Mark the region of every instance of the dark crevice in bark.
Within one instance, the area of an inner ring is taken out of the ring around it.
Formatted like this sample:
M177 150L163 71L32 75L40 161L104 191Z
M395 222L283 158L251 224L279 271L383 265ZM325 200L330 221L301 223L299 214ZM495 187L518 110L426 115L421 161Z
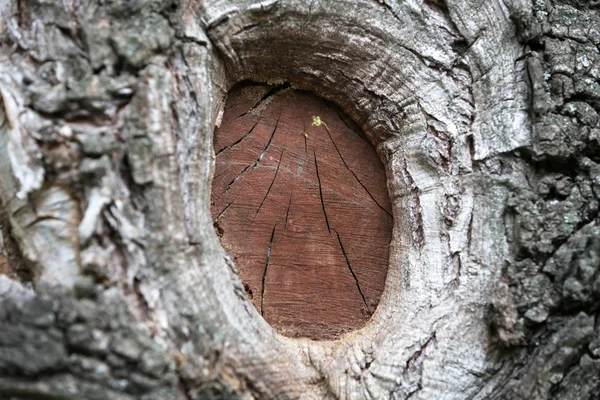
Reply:
M224 151L232 149L249 136L254 130L260 121L260 120L254 124L250 130L239 139L230 145L224 147L219 150L215 153L215 156L217 156Z
M264 157L268 150L276 133L280 117L278 117L276 124L272 133L264 149L257 159L254 163L245 167L228 185L223 193L223 194L227 192L237 181L243 177L246 173L251 171L258 166L261 161Z
M244 33L253 29L261 25L262 21L261 22L249 24L244 26L238 31L232 34L232 37L236 36L242 33Z
M451 286L455 288L457 288L460 284L461 273L462 267L462 262L460 252L457 252L452 255L454 267L454 277L452 281L451 282Z
M278 174L284 152L286 150L282 150L278 164L273 178L266 193L257 210L256 215L258 215L272 188ZM287 222L287 217L286 219L286 224Z
M410 399L411 398L421 390L422 390L423 387L421 383L418 383L417 388L409 393L406 398L406 400Z
M408 170L408 167L405 163L404 170L407 182L408 189L412 192L414 203L412 210L417 223L416 229L414 230L415 240L419 247L421 248L425 245L424 238L424 227L422 213L422 209L419 196L420 190L415 184L411 174Z
M316 155L316 151L314 154L314 158L316 170L317 179L318 179L320 198L322 209L324 215L327 228L329 233L331 233L331 230L328 218L326 211L323 195L323 193L321 181L319 173L317 160Z
M366 308L369 313L371 312L370 307L369 307L364 294L360 287L359 281L356 275L353 270L344 247L340 236L337 230L334 229L343 255L349 271L353 278L357 289L361 297Z
M34 220L26 225L24 226L27 228L32 226L40 222L47 221L53 221L66 222L68 223L69 222L56 217L48 215L45 216L40 216L38 217Z
M422 379L423 367L423 358L428 347L436 341L436 332L434 331L425 342L425 343L420 346L406 362L404 372L404 376L408 384L413 387L406 395L405 399L409 399L423 389Z
M191 390L188 384L180 377L179 378L179 383L177 387L180 393L184 396L185 400L193 400L191 393L190 395Z
M423 353L427 348L436 338L436 333L435 330L421 347L416 351L413 354L406 362L406 366L405 367L407 371L412 365L416 363L420 357L422 357Z
M269 264L272 251L273 242L277 224L275 224L270 238L265 265L262 277L261 288L261 304L260 311L262 316L264 316L264 305L265 287Z
M469 250L472 238L473 217L473 212L471 212L471 213L468 224L467 233L467 249Z
M437 1L433 0L426 0L422 3L427 6L442 17L447 23L450 28L449 33L455 37L454 41L450 43L453 50L460 58L472 48L472 47L482 36L483 31L476 34L474 38L469 41L460 31L452 17L446 0L441 0Z
M296 26L298 26L301 28L305 28L306 26L309 22L313 15L312 13L314 2L315 4L316 0L311 0L309 6L308 12L306 17L301 24L296 23Z

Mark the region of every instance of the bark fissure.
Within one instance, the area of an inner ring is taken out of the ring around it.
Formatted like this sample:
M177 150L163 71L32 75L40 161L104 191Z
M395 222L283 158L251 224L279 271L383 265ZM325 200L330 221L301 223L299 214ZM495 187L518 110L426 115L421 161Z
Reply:
M405 163L404 168L404 173L408 189L412 194L413 204L411 208L414 216L414 220L416 224L416 229L414 229L414 237L415 241L421 249L425 244L425 235L424 231L422 210L420 196L420 190L416 185L413 178L408 169L408 167Z

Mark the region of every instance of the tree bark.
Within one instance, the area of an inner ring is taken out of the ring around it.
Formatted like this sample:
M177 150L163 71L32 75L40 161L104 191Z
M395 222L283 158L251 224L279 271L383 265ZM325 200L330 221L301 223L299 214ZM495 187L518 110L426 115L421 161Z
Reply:
M0 195L7 219L2 238L12 271L0 277L0 397L11 399L552 399L580 399L600 397L600 336L597 323L600 282L599 198L600 12L596 1L570 0L323 1L173 0L107 1L9 0L0 3ZM365 327L332 342L285 338L272 329L248 300L234 264L221 247L210 216L210 190L214 167L213 132L220 122L228 89L244 79L273 84L288 81L293 88L309 90L341 107L367 134L385 166L394 222L386 284L379 306Z

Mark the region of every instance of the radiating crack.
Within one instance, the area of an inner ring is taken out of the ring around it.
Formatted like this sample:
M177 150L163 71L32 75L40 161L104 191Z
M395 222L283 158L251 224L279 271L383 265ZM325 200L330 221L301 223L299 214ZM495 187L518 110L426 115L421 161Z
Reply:
M216 152L215 156L217 156L224 151L227 150L234 148L236 146L251 134L260 121L260 120L254 124L250 130L239 139L230 145L226 146L222 148L218 151Z
M327 227L329 233L331 233L331 230L324 202L322 187L322 186L319 173L317 160L316 155L316 151L314 154L314 158L317 178L318 180L320 197L322 208L324 214Z
M279 161L274 176L270 185L264 197L259 206L258 211L257 209L256 215L258 215L272 188L277 176L281 163L282 159L285 149L283 149L281 153Z
M232 167L231 165L225 169L220 173L214 176L213 179L214 180L218 179L220 177L229 171Z
M264 299L266 279L271 255L275 232L277 224L275 224L271 235L268 249L267 254L265 266L263 273L262 279L261 296L261 315L264 316Z
M374 197L371 193L361 181L351 168L347 164L344 159L331 134L329 128L326 127L326 131L332 143L344 165L352 174L356 180L367 193L369 196L378 207L391 217L393 215L385 209Z
M369 310L370 312L370 309L368 305L365 297L360 287L360 285L357 277L353 270L342 242L339 234L338 231L334 229L335 232L342 252L346 263L349 270L355 282L358 291L368 311Z
M248 110L236 117L233 121L234 121L245 116L250 113L259 106L270 97L274 96L275 95L282 90L291 87L290 83L284 83L284 84L276 86L270 90L260 99L252 106Z
M287 208L285 220L285 228L287 228L287 226L289 214L290 209L293 195L293 187L290 193L290 196Z
M306 130L306 126L305 125L302 133L303 133L304 142L305 146L305 154L308 155L307 138Z
M334 109L339 118L348 129L357 135L357 136L370 145L372 145L371 144L367 137L353 129L345 120L342 116L338 111Z
M223 194L227 192L232 186L248 172L251 171L258 166L260 162L264 157L268 149L271 144L277 130L277 129L281 115L280 113L273 131L267 144L262 152L258 157L254 164L249 165L244 168L227 186L223 193Z
M215 223L219 221L220 219L225 213L233 204L235 200L234 200L225 207L219 214L215 220Z

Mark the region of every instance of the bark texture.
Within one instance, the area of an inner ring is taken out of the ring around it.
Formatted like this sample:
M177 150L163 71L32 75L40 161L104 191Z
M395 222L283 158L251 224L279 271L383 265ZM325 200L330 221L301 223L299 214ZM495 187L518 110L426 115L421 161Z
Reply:
M470 0L422 1L171 0L108 1L10 0L0 3L0 195L10 226L7 253L19 261L20 278L0 276L0 338L0 397L12 399L49 398L236 399L582 399L599 397L600 339L597 320L600 291L598 223L599 204L600 17L597 1ZM246 297L235 266L220 246L210 215L210 186L214 167L213 130L220 122L227 91L237 82L247 79L309 90L339 105L366 132L385 166L395 222L386 285L378 309L365 327L333 342L281 337L265 322Z

